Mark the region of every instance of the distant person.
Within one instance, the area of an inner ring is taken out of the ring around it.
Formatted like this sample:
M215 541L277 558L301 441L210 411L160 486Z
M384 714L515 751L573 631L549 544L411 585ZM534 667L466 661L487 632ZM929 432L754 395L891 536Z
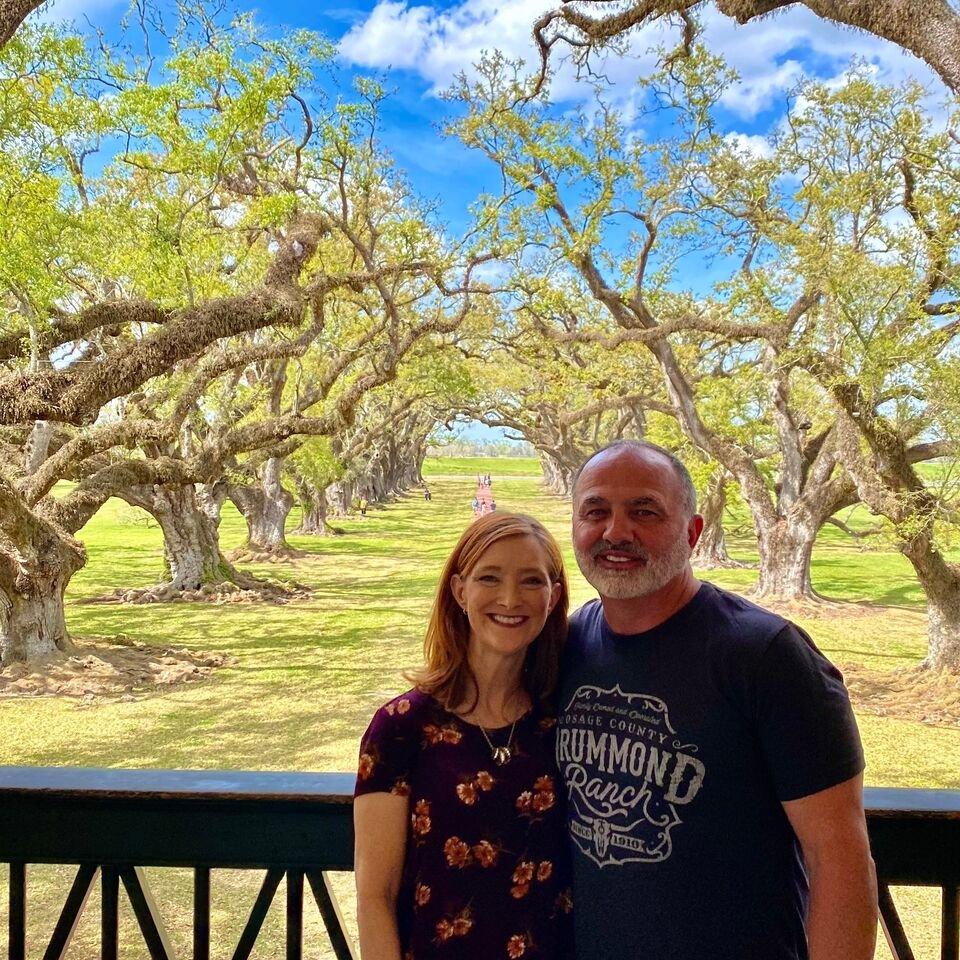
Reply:
M379 708L362 739L354 806L360 949L365 960L446 960L566 960L572 956L566 832L555 758L555 716L553 698L566 626L567 584L558 545L540 523L526 516L505 513L476 521L464 532L443 569L425 639L425 665L415 676L415 687Z
M472 502L472 508L475 519L480 516L480 503L479 499L475 496Z
M495 500L491 499L489 502L489 509L491 513L495 512L497 508Z
M428 487L425 486L423 494L425 502L431 501L432 497L431 493Z
M861 743L842 677L798 626L731 593L694 578L689 561L703 527L690 474L672 453L644 441L618 441L594 454L580 467L573 484L573 546L580 570L601 595L574 614L564 664L557 757L567 788L570 838L574 848L577 960L807 960L871 960L877 928L877 892L863 809Z
M358 506L361 517L365 517L368 505L368 499L362 494L358 502Z

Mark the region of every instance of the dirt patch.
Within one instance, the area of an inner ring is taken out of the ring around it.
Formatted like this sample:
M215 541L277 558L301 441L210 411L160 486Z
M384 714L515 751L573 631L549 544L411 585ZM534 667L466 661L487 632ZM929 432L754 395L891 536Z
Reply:
M74 651L59 653L28 664L12 664L0 670L0 698L47 696L75 697L84 702L111 700L131 701L161 688L165 690L209 678L216 669L233 661L227 654L146 645L126 638L104 638L99 642L87 642L77 645Z
M917 667L906 667L891 671L878 671L856 664L845 664L841 668L854 705L858 712L915 721L934 726L960 727L960 675Z

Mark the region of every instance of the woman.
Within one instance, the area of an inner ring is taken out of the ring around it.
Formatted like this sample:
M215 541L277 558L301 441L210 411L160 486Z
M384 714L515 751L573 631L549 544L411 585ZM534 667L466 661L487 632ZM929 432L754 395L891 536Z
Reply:
M428 960L450 956L459 960L555 960L569 955L571 903L565 864L565 826L554 756L554 717L552 701L566 629L568 590L558 545L542 525L527 516L502 513L480 518L465 531L444 567L425 639L425 667L414 677L415 687L378 710L362 740L355 803L356 852L355 863L362 960Z

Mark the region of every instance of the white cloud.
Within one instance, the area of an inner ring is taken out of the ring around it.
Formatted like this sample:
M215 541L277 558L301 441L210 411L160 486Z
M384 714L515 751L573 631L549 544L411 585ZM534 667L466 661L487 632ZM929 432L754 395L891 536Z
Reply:
M747 134L740 132L730 132L723 138L739 152L748 156L764 159L771 157L775 150L766 136Z
M791 8L780 15L742 26L709 7L703 13L706 42L711 50L723 55L742 77L742 84L730 87L723 95L724 106L747 120L764 110L780 105L805 70L829 78L842 73L854 56L875 64L879 81L899 82L911 75L933 86L939 96L945 89L928 67L892 43L824 21L805 8ZM537 55L531 37L531 26L539 14L556 5L553 0L467 0L446 9L425 5L412 5L404 0L381 0L367 18L353 26L340 42L341 55L356 65L376 68L393 67L412 70L430 84L433 95L447 88L460 70L469 70L484 50L499 49L512 58L521 58L532 64ZM632 81L652 69L655 60L648 50L659 45L674 46L680 34L662 23L635 33L630 40L631 57L611 56L603 63L604 72L615 85L632 86ZM576 83L569 69L562 69L552 88L555 99L588 99L588 88ZM621 88L618 99L630 97L629 91Z

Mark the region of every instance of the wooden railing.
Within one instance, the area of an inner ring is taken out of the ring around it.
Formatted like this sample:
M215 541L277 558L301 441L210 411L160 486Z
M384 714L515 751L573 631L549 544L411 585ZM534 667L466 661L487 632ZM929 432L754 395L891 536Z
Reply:
M210 871L219 868L259 869L267 872L233 953L235 960L249 957L279 885L286 878L286 958L296 960L302 956L304 892L315 898L337 960L356 960L326 873L353 869L352 775L330 774L0 767L0 862L9 864L9 960L26 960L27 864L77 864L77 873L44 950L44 960L63 958L89 895L98 879L101 887L101 958L115 960L118 955L118 913L121 884L129 899L151 958L173 960L170 940L144 874L143 867L185 867L193 869L193 960L210 960ZM960 960L960 791L869 789L866 796L871 843L880 879L882 925L895 960L914 960L912 951L888 889L892 885L939 886L942 895L941 960Z

